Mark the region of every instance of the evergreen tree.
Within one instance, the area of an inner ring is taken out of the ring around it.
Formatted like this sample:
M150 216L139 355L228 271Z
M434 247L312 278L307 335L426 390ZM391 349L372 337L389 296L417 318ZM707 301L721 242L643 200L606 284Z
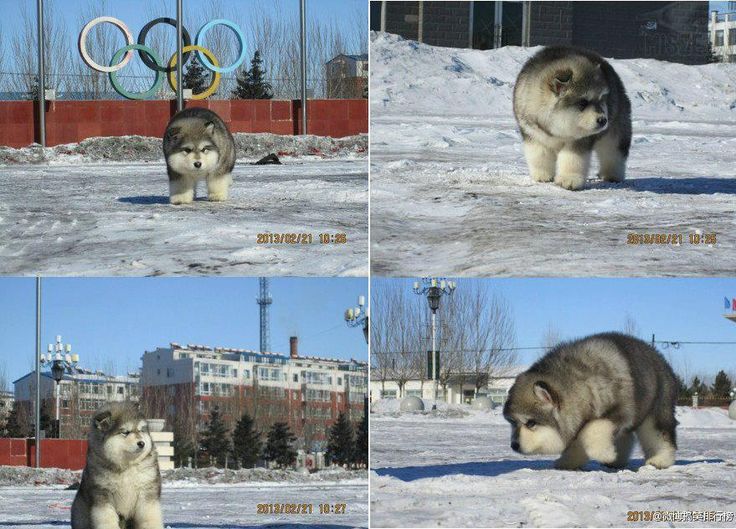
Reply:
M258 50L256 50L252 59L250 69L243 67L236 78L237 85L232 92L233 98L240 99L269 99L273 98L273 89L271 85L265 81L265 71L261 66L263 61Z
M19 417L19 413L18 406L13 406L13 407L8 416L6 426L6 433L8 438L24 438L29 436L29 432L23 426Z
M728 398L732 387L732 382L723 370L720 370L716 376L714 383L712 387L712 396L715 398Z
M187 88L192 90L195 95L205 91L208 86L208 80L204 68L200 63L195 54L187 66L186 71L182 74L184 88Z
M692 396L690 388L687 387L683 379L677 374L675 374L675 379L677 387L677 394L679 399L688 399Z
M700 381L699 377L695 376L693 379L690 389L691 394L697 392L700 398L703 398L707 392L708 388L704 383Z
M228 437L228 430L220 414L219 408L215 407L210 414L210 419L200 441L201 446L209 456L211 461L214 460L217 466L224 466L226 457L230 450L230 445Z
M196 441L186 434L183 428L175 426L174 431L174 436L173 445L175 457L175 462L176 466L181 467L187 465L191 457L193 460L196 456L197 446Z
M253 419L245 412L236 426L232 436L233 453L238 463L244 468L253 468L261 457L262 444L261 435L255 428Z
M355 447L355 440L353 427L345 413L341 412L337 420L330 429L326 454L327 459L339 465L349 465L354 461Z
M46 437L52 437L56 433L54 430L54 421L51 417L49 413L49 406L47 401L43 400L41 404L40 413L40 429L45 432Z
M294 441L296 441L296 436L291 432L287 423L282 422L278 422L273 424L268 434L264 454L265 459L276 463L278 467L284 468L293 464L296 458L297 453L293 446Z
M354 456L354 463L358 465L363 465L367 467L368 463L369 443L369 438L368 417L364 415L363 419L358 426L356 437L356 448Z

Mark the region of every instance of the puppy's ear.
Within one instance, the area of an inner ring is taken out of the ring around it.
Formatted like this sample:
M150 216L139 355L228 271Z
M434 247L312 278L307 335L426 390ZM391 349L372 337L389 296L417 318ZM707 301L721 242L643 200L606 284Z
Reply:
M176 138L180 135L181 131L181 127L171 127L166 131L165 135L167 139L171 140Z
M543 404L554 407L559 407L559 400L557 394L548 384L543 381L537 381L534 385L533 389L535 395Z
M207 134L211 134L214 132L214 128L215 126L214 122L210 121L205 124L205 131Z
M569 83L571 82L573 74L572 70L568 68L555 72L550 82L550 88L558 97L569 87Z
M105 432L109 430L112 424L112 415L110 411L103 411L94 416L93 423L94 428L102 432Z

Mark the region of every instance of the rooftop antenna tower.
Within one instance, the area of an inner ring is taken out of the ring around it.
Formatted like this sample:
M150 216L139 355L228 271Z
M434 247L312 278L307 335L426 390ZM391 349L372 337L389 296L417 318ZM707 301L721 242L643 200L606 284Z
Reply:
M270 352L270 306L272 303L272 299L270 295L269 279L266 277L259 277L259 297L257 298L257 302L260 308L260 352Z

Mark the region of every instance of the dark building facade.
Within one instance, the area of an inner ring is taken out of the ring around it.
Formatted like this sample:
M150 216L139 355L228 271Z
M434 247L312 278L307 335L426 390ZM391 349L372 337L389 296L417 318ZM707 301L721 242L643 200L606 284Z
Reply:
M709 11L708 2L679 1L675 2L539 1L519 2L375 1L371 2L371 29L398 34L406 38L437 46L489 49L503 46L574 45L594 50L604 56L622 59L631 58L652 58L688 64L703 64L711 61L708 27Z

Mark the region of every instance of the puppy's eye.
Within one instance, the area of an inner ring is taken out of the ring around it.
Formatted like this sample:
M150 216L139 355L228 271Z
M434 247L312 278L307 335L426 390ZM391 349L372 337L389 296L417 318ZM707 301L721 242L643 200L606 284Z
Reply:
M581 111L585 109L588 105L589 104L588 100L584 99L581 99L578 103L578 107Z
M204 147L202 150L203 153L205 153L209 152L210 148L208 147Z
M126 437L132 432L128 431L122 431L121 434L122 436Z
M529 419L525 424L526 427L530 429L533 429L537 424L535 420Z
M184 148L183 151L186 154L190 154L192 151L192 149L188 148Z

